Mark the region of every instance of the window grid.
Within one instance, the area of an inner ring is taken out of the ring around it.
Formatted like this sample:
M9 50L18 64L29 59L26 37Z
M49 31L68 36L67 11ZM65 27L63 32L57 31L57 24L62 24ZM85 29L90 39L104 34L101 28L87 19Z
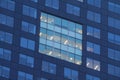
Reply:
M82 25L69 21L68 21L64 19L59 18L52 15L49 15L45 13L42 13L41 16L41 23L40 32L39 37L40 35L39 44L40 42L39 47L39 52L44 54L48 54L47 55L59 58L73 63L81 65L79 64L81 64L82 48ZM71 26L67 27L67 25L68 24ZM69 28L72 27L73 29ZM61 23L62 21L62 25Z

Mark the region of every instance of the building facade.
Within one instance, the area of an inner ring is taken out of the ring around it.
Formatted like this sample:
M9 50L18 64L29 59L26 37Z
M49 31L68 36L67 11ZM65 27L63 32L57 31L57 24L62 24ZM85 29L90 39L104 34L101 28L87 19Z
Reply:
M120 1L118 0L0 0L0 80L120 80L120 30Z

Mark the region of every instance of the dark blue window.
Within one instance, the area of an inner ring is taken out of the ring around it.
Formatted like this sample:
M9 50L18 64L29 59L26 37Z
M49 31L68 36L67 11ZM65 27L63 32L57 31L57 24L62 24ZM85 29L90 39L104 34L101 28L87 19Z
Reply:
M0 24L2 24L6 25L10 27L13 27L14 23L14 18L3 14L0 14Z
M114 3L112 2L108 2L108 7L109 11L110 11L120 14L120 10L119 12L120 8L120 4Z
M10 33L5 32L1 31L0 32L0 41L1 41L11 44L12 42L12 36L14 36Z
M116 19L112 17L108 17L108 23L109 27L111 27L115 28L120 29L120 20L118 19Z
M87 0L88 5L89 4L100 8L101 6L101 0Z
M20 54L19 57L19 64L25 65L29 67L34 67L34 58L26 55Z
M49 80L45 78L44 78L40 78L40 80Z
M87 74L86 76L86 80L100 80L100 78L98 78L98 77Z
M108 32L108 41L113 43L116 44L120 45L120 35L115 34Z
M95 22L100 23L101 21L101 15L98 13L90 11L88 11L87 14L87 19Z
M0 7L5 8L9 10L14 11L15 9L15 2L12 0L0 0Z
M59 9L59 0L45 0L45 6L47 6L55 9Z
M18 80L33 80L33 75L30 74L25 72L19 71L18 72Z
M30 1L37 2L38 2L38 0L32 0Z
M0 48L0 58L3 59L10 61L11 59L11 51L3 48Z
M9 78L10 70L10 68L3 66L0 65L0 76L2 77Z
M98 54L100 54L100 45L90 42L87 42L87 51L92 52Z
M25 38L22 37L21 40L20 46L24 48L27 48L33 50L35 49L35 41Z
M120 77L120 67L109 64L108 65L108 74L114 75L115 76Z
M92 36L96 38L100 39L100 30L96 28L89 26L87 26L87 35Z
M78 71L68 68L65 67L64 70L64 77L69 79L72 80L78 80Z
M56 64L51 63L46 61L42 61L42 71L47 72L52 74L56 74Z
M109 48L108 49L108 57L115 60L120 61L120 51Z
M36 25L29 23L25 21L22 21L22 31L28 32L34 34L36 33Z
M29 6L23 5L23 14L34 18L37 18L37 10L34 8Z
M68 3L66 7L68 7L66 9L67 13L72 14L78 16L80 16L80 8L76 6L69 4Z

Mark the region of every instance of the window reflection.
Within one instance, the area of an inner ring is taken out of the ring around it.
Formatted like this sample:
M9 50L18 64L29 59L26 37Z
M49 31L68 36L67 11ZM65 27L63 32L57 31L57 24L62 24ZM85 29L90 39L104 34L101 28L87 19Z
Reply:
M39 47L39 52L42 53L46 54L47 55L59 58L73 63L80 64L81 64L82 48L82 25L76 23L63 19L56 17L55 16L44 13L41 13L41 15L40 20L41 18L40 27L40 31L39 35L40 37L39 44L40 42Z
M99 71L100 71L100 62L96 60L88 58L87 57L86 67Z

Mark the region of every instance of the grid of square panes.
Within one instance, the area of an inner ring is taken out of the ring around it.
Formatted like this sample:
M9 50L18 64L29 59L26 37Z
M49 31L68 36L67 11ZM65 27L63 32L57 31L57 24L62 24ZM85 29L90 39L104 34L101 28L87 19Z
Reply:
M82 48L82 25L69 21L68 20L53 16L54 15L50 15L45 13L41 13L41 15L40 20L41 18L40 26L40 30L39 37L40 35L39 42L39 52L50 56L58 58L64 60L77 64L81 64Z

